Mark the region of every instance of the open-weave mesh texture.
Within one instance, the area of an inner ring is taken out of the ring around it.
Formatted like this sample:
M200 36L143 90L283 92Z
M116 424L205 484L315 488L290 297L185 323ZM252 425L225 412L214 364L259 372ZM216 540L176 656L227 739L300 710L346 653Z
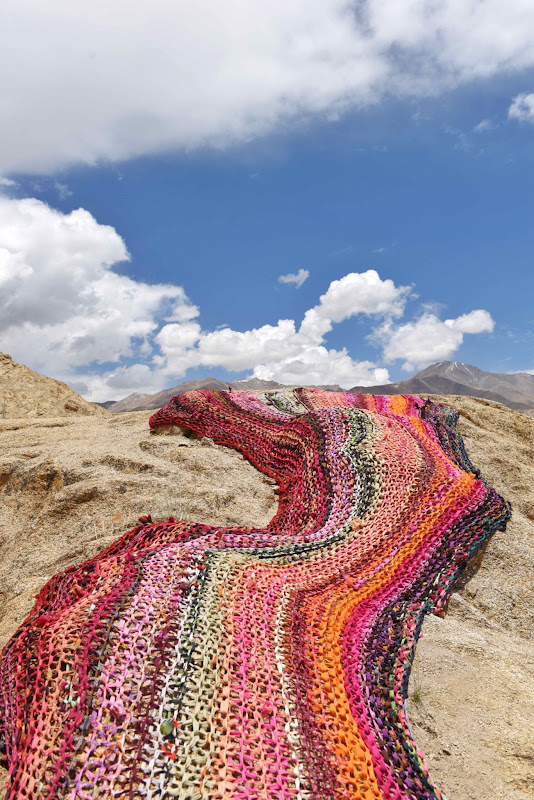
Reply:
M261 394L196 391L177 397L150 419L151 427L177 423L238 451L278 484L279 510L266 529L219 528L171 519L137 526L99 555L52 578L41 591L32 612L4 649L0 662L0 736L9 772L6 800L179 798L183 800L290 800L436 800L444 797L431 781L423 757L412 737L405 709L409 670L425 613L441 613L456 576L493 531L506 525L510 506L484 482L469 461L456 428L457 412L412 396L386 397L301 389Z

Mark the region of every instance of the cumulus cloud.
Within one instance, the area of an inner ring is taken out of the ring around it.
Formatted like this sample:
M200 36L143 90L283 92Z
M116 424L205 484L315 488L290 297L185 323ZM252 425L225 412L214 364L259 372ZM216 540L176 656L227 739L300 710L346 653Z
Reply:
M310 273L307 269L300 268L297 273L290 273L283 275L279 275L279 282L286 284L294 284L296 288L300 288L304 282L308 279Z
M476 310L442 322L434 311L427 310L417 322L398 323L412 289L381 278L377 271L353 272L331 282L317 304L305 312L301 324L290 318L241 332L227 326L204 331L199 320L200 309L191 302L182 286L167 284L147 284L118 273L113 267L130 259L125 243L115 229L100 223L86 210L80 209L64 214L35 199L11 199L0 196L0 348L33 368L64 380L93 400L115 399L133 391L157 391L183 378L189 369L216 368L294 384L338 384L345 388L388 382L388 369L367 360L355 360L345 347L339 350L328 347L326 337L335 325L358 314L378 326L373 337L382 345L386 363L402 358L406 370L449 357L462 343L464 335L492 331L494 321L486 310Z
M370 385L387 379L387 370L367 361L357 361L351 358L346 349L338 351L324 347L324 337L335 324L356 315L384 318L398 316L403 310L409 287L397 286L390 279L382 280L375 270L362 273L352 273L332 282L315 307L307 311L298 330L294 319L279 320L276 325L266 325L247 331L236 331L228 327L210 332L203 332L198 325L194 327L171 324L164 326L155 338L163 355L157 359L160 367L174 372L193 367L222 367L230 371L253 370L253 376L294 383L338 383L346 388L358 383Z
M279 381L285 383L338 383L346 387L360 383L369 385L387 377L387 370L367 361L358 361L351 358L345 348L340 351L327 348L305 334L296 330L295 320L278 320L277 325L266 325L247 331L238 331L228 328L211 332L202 332L198 326L189 339L183 325L165 325L156 338L162 354L155 360L166 374L182 374L190 367L221 367L233 373L251 369L254 377Z
M110 399L141 388L152 392L184 376L188 369L199 367L219 367L235 373L247 370L293 382L307 382L355 384L375 382L387 373L369 362L353 360L345 349L338 351L324 347L323 337L333 324L353 315L382 316L399 313L406 289L381 280L376 272L352 273L331 284L317 306L309 311L298 331L294 320L282 320L243 332L227 328L205 331L197 320L199 309L191 303L182 286L143 283L117 273L113 266L130 259L125 243L114 228L101 224L83 208L64 214L35 199L13 199L0 196L0 347L33 368L64 379L93 399ZM318 324L312 324L312 315L317 315Z
M351 273L338 280L332 281L326 293L321 295L319 304L306 312L300 329L300 333L319 343L327 332L331 331L333 325L358 314L371 315L398 316L402 314L407 297L410 292L410 287L402 286L397 287L391 279L382 280L376 270L368 270L363 273Z
M323 346L309 346L302 349L298 357L283 359L274 364L262 364L254 369L254 376L266 380L273 380L291 385L339 385L343 388L349 389L357 385L383 384L389 382L389 374L387 369L378 367L370 361L357 361L352 359L344 347L340 352Z
M410 0L268 0L197 0L188 4L167 0L94 0L90 3L74 3L63 0L4 0L0 7L0 87L3 107L0 155L0 171L51 172L69 164L116 160L175 148L222 147L256 137L313 114L334 120L350 109L378 103L388 96L407 97L432 95L478 79L533 66L534 4L521 0L442 0L433 3Z
M514 98L509 108L508 113L509 118L518 120L522 122L527 122L534 123L534 93L521 93Z
M0 342L2 349L34 367L49 373L66 375L76 368L96 363L112 362L145 353L148 337L158 329L157 317L161 315L173 320L188 319L198 314L198 309L189 302L182 287L171 285L149 285L115 273L111 267L130 258L125 244L114 228L98 223L88 211L81 209L64 214L35 199L15 200L0 196Z
M453 319L445 320L444 324L454 330L464 333L474 334L488 332L492 332L494 328L494 321L487 310L477 309Z
M6 177L0 176L0 187L13 187L17 185L15 181Z
M463 343L464 334L473 334L491 332L494 327L494 322L490 314L484 310L476 310L453 319L440 320L435 313L426 312L418 320L397 325L388 320L374 332L374 337L383 347L383 353L386 363L403 359L403 370L410 371L427 366L435 361L448 360Z

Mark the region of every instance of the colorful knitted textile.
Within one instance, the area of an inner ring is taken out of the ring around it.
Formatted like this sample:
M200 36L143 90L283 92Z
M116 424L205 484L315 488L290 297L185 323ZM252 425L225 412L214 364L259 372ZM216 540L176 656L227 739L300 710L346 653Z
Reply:
M0 737L5 743L10 776L6 800L177 798L184 800L290 800L426 800L444 797L431 782L422 756L412 738L405 707L410 666L425 612L440 612L460 570L496 528L502 529L510 513L509 505L481 480L468 459L455 426L458 413L411 396L377 397L301 389L263 394L198 391L176 397L150 420L151 427L175 422L242 452L258 469L278 482L279 510L265 530L215 527L171 520L139 525L96 557L51 579L38 596L35 608L5 648L0 663Z

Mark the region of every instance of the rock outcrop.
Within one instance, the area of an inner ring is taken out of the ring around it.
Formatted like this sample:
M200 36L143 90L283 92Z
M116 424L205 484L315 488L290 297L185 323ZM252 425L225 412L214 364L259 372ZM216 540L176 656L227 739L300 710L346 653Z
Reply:
M106 413L100 406L89 402L77 394L64 383L42 375L15 361L7 354L0 353L0 419L46 417L75 416L79 415L100 416Z

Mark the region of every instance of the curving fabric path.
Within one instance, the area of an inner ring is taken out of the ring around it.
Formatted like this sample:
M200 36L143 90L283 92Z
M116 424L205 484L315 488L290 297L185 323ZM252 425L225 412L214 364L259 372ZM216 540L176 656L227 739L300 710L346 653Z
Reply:
M505 526L511 507L482 481L468 459L455 426L458 413L411 396L385 397L300 389L262 394L197 391L177 397L150 419L151 428L167 423L185 426L237 450L279 484L279 511L265 530L216 528L188 522L148 522L133 529L98 556L51 579L38 596L33 611L3 651L0 663L0 740L4 740L10 774L6 800L179 798L183 800L290 800L426 800L444 797L430 780L423 758L413 741L405 709L409 670L425 612L441 612L458 573L494 530Z

